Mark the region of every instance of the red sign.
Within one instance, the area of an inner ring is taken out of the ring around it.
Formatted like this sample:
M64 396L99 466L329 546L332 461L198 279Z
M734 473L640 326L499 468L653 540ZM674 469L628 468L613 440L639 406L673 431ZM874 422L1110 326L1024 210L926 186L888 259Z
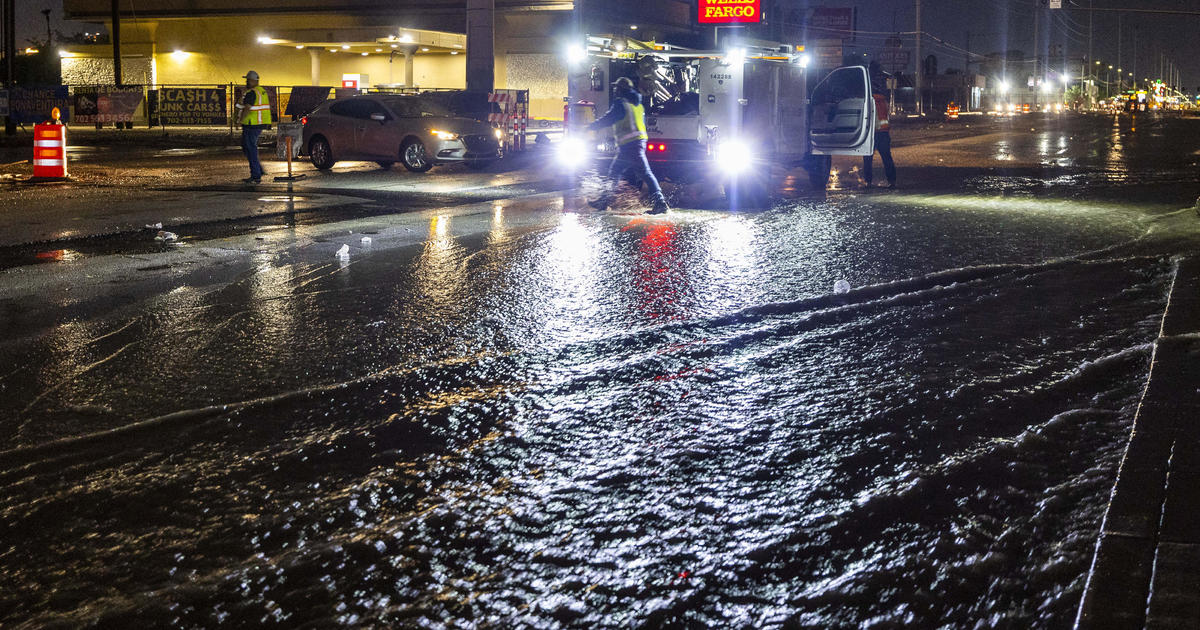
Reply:
M761 0L699 0L699 9L698 22L704 24L747 23L761 23Z

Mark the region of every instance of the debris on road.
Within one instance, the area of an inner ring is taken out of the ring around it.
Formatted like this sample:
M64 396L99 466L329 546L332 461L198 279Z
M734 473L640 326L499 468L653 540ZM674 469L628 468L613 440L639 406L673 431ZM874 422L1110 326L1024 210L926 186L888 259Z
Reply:
M171 242L178 240L178 235L172 232L167 231L159 230L155 238L156 241Z

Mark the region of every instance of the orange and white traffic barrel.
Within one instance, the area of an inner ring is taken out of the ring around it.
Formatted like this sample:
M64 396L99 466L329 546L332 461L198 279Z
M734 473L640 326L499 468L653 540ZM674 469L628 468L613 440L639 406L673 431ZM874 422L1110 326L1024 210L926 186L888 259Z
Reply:
M37 178L67 178L66 135L66 126L58 123L56 115L55 122L34 125L34 143L33 176Z

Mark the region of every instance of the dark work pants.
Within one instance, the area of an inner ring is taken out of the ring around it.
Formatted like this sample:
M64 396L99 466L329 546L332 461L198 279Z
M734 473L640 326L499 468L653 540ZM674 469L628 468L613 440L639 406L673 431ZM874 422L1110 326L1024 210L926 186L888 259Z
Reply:
M647 184L650 192L652 201L656 203L665 201L659 182L652 171L646 155L646 141L629 142L620 146L618 152L610 166L604 194L601 199L607 203L611 203L613 196L623 174L631 170L639 179Z
M880 155L884 168L886 178L890 185L896 185L896 170L891 153L890 131L875 131L875 149ZM863 158L863 177L868 186L873 183L873 154Z
M261 126L251 126L247 125L242 127L242 149L249 162L250 174L252 178L258 179L262 177L263 171L259 157L258 146L257 146L259 138L263 130Z

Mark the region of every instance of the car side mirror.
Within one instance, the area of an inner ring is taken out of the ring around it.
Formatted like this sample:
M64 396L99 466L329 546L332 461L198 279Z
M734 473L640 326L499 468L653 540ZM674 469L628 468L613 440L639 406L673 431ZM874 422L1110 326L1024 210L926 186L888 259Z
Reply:
M384 114L380 113L373 113L370 115L370 119L380 122L385 122L387 118Z

